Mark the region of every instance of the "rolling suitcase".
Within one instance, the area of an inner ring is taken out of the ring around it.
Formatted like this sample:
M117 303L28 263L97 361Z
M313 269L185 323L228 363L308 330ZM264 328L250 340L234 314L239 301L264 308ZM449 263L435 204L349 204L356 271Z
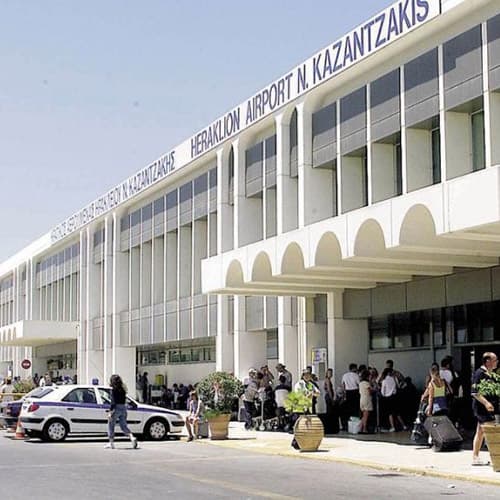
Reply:
M424 426L431 438L433 447L435 451L457 451L461 449L463 439L453 424L448 417L443 415L444 416L434 416L428 417L425 421Z

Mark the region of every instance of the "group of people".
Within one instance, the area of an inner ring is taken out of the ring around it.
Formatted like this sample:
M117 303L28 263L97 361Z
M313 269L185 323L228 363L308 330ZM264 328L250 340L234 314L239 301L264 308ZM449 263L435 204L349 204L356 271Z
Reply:
M361 417L359 432L366 433L378 429L394 432L399 428L404 430L408 428L409 420L413 418L416 407L416 389L412 382L410 377L404 377L400 371L395 369L393 360L387 360L386 365L381 374L373 367L351 363L348 370L342 377L341 386L337 388L337 393L334 392L334 385L331 379L333 373L329 369L325 382L325 395L328 419L333 419L333 429L338 428L339 418L342 430L347 431L349 420L353 417Z
M148 376L148 372L143 372L142 374L138 373L136 377L136 397L138 401L147 404L156 403L163 407L171 409L184 410L188 409L188 402L190 394L194 389L193 384L174 383L171 388L164 384L161 387L161 392L159 398L151 398L151 385Z
M360 433L370 432L370 418L376 406L380 403L381 409L388 420L390 433L398 427L407 430L407 423L402 417L403 393L409 394L413 385L410 378L395 370L393 360L388 360L380 376L374 367L358 366L352 362L349 366L349 371L343 375L340 388L335 390L332 369L327 369L323 389L326 407L326 423L331 419L345 423L348 416L361 416ZM293 386L292 374L280 362L276 366L277 374L276 379L266 364L259 370L251 367L244 381L243 401L245 412L245 427L249 429L256 414L256 402L263 404L268 401L276 418L285 417L285 399L291 391L301 392L311 399L312 412L315 413L315 405L321 393L318 380L310 366L303 370L300 380ZM461 377L453 366L453 357L445 356L439 365L433 362L419 403L424 404L426 416L449 415L455 419L459 417L460 406L456 404L464 397ZM482 366L473 374L472 389L473 411L478 423L473 443L473 465L485 465L478 457L484 438L482 424L494 419L494 409L498 410L499 398L491 397L487 398L478 391L481 380L489 379L498 366L498 359L495 353L487 352L482 355ZM119 425L123 433L130 438L133 447L137 449L137 440L127 426L126 388L119 374L110 377L111 395L108 431L109 442L106 448L114 448L115 426ZM193 386L186 386L183 392L186 396L186 403L182 409L187 409L186 426L189 442L197 438L199 425L203 417L204 406ZM0 393L8 396L11 392L12 380L8 377L0 388ZM181 385L173 384L180 394ZM335 411L343 405L343 412Z
M251 368L243 381L244 391L242 398L244 410L245 429L253 428L253 419L260 415L266 420L276 419L277 429L284 429L287 425L285 405L285 401L289 393L293 390L305 392L312 400L313 410L320 393L317 379L313 374L310 366L305 369L300 380L293 387L293 380L291 372L280 362L276 366L276 378L266 364L259 369Z

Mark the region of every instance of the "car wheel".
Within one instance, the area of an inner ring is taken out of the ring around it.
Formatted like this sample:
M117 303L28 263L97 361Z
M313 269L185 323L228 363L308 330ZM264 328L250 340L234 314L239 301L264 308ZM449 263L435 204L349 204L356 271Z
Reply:
M158 418L152 418L147 424L145 432L145 436L150 440L159 441L165 439L167 435L169 430L168 423L164 419Z
M59 442L63 441L66 437L69 431L67 424L63 420L54 419L46 423L43 430L43 439L48 441Z

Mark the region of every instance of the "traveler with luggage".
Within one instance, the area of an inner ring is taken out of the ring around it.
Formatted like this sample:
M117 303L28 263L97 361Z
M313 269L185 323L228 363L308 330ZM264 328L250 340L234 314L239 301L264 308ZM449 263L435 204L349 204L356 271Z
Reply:
M447 415L448 413L447 396L451 391L446 381L440 376L439 367L433 366L430 371L431 379L428 386L428 403L426 412L427 416Z

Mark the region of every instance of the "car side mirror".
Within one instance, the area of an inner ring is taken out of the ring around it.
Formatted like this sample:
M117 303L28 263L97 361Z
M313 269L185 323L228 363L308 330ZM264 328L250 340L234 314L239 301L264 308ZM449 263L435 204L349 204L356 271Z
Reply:
M128 402L127 406L129 410L130 409L134 410L138 408L136 407L138 407L136 403L132 401L128 401Z

